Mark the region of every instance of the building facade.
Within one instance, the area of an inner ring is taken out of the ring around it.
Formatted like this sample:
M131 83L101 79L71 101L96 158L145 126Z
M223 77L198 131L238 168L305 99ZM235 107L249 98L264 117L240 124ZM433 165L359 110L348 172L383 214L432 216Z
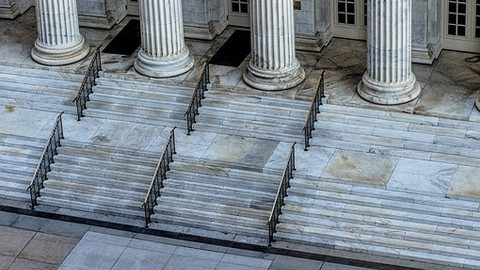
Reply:
M270 59L268 63L251 63L244 77L247 83L257 88L272 89L266 81L271 80L273 85L282 82L294 81L291 86L302 80L304 76L294 56L294 50L287 49L291 45L298 50L319 51L335 37L366 40L369 53L366 75L358 89L361 96L368 100L385 104L394 104L409 101L404 98L381 101L384 97L373 97L371 91L365 89L365 85L375 88L374 84L381 83L386 86L392 83L402 85L404 94L412 98L418 95L413 75L410 70L411 63L432 64L443 49L480 53L480 0L393 0L389 1L367 0L283 0L279 1L265 0L171 0L180 9L171 11L155 10L157 15L182 12L182 31L173 36L159 38L180 40L179 48L184 48L182 37L212 40L229 25L252 28L252 59ZM128 15L139 16L145 28L148 19L141 14L156 5L145 4L144 11L137 0L77 0L78 25L99 28L110 28ZM32 0L0 0L0 18L14 18L36 3ZM53 49L56 45L76 47L76 54L84 55L83 44L64 41L45 41L37 46L37 52L46 48ZM273 34L280 47L279 51L258 47L262 44L261 40ZM185 50L178 50L174 52L181 54L183 70L192 65ZM141 59L136 66L144 74L152 74L140 64L155 65L148 61L144 52ZM379 69L389 69L373 80L373 71ZM271 64L277 69L288 70L287 75L280 74L270 69ZM142 41L152 35L157 35L150 31L150 35L142 36ZM165 25L178 23L178 17L176 21L164 22ZM78 36L77 30L71 29L72 35ZM38 4L51 0L36 0ZM388 29L396 29L397 33L390 33ZM263 26L270 27L273 32L262 28ZM257 51L266 54L256 57ZM391 67L395 63L400 63L400 67ZM166 73L154 70L153 74ZM386 54L385 59L381 59L382 54Z

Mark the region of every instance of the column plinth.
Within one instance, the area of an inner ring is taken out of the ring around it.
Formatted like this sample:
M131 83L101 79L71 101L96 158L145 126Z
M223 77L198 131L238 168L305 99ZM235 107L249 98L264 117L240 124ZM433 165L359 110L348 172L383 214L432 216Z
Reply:
M31 56L33 60L41 64L48 65L64 65L73 63L81 60L87 56L89 52L89 47L79 30L76 0L36 0L37 27L38 37L31 52Z
M293 5L291 0L252 0L250 5L251 23L251 37L252 57L246 71L243 76L245 83L250 86L257 89L270 91L283 90L294 87L301 83L305 77L305 71L300 65L295 56L295 39L294 26Z
M368 2L367 45L367 70L357 88L357 91L362 98L368 101L379 104L388 105L402 104L411 101L419 96L421 92L421 88L414 75L411 69L411 55L412 48L411 43L412 21L411 13L412 4L412 0L392 0L388 1L380 0L372 0Z
M194 65L194 60L184 42L184 37L182 7L181 0L139 0L139 6L141 29L141 48L135 61L134 66L136 71L145 76L161 78L177 76L189 71Z

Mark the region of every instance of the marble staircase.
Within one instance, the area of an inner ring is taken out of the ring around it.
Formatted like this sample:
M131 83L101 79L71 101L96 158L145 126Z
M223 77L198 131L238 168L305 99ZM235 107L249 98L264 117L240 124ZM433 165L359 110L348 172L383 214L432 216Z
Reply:
M175 156L175 161L169 165L171 169L167 174L158 204L155 208L155 213L152 217L154 222L149 226L153 228L161 228L165 224L170 224L218 232L236 237L242 236L250 239L248 242L265 245L268 237L268 231L266 226L280 180L281 172L273 171L266 172L253 168L249 168L245 165L235 166L220 165L215 161L198 160L183 156Z
M480 123L403 113L330 105L322 105L310 145L314 146L329 147L339 149L366 152L374 154L390 156L411 158L480 167Z
M142 151L137 151L126 149L114 148L106 146L93 146L73 141L65 140L60 148L51 172L39 199L39 210L46 206L60 208L78 212L110 215L132 219L143 219L144 213L141 207L147 192L159 158L159 154Z
M193 87L167 85L159 84L152 81L126 80L120 78L108 77L100 77L94 89L94 93L90 95L90 100L87 104L86 116L114 120L156 125L173 127L186 125L184 116L191 98Z
M0 66L0 95L0 106L14 108L22 108L42 111L59 112L63 111L70 114L76 113L76 109L72 101L76 95L83 79L84 75L79 74L62 72L51 70L44 70L29 68L22 68L11 66Z
M480 216L478 202L460 200L388 190L387 189L336 182L325 179L316 180L296 177L291 181L291 185L275 236L277 243L285 242L333 249L339 252L351 252L365 254L364 260L370 255L382 262L388 262L388 259L399 259L405 267L409 261L417 268L421 262L429 269L478 269L480 265Z
M26 191L32 180L36 168L46 143L46 141L30 137L0 133L0 199L3 199L17 201L24 203L30 202L30 194Z
M453 199L449 194L445 195L427 191L406 190L396 186L382 185L335 178L327 174L319 177L312 177L301 170L297 170L287 197L275 236L277 247L294 243L306 246L314 246L335 250L339 253L364 254L364 259L429 269L478 269L480 265L480 203L472 198L458 196ZM422 161L432 161L452 167L460 165L475 167L480 167L480 127L479 123L395 112L338 106L326 104L321 109L311 143L313 152L317 147L327 147L342 151L358 152L369 155L411 159Z
M202 101L202 106L194 128L199 130L212 131L217 133L274 140L279 141L294 142L303 140L303 129L309 110L310 103L303 101L267 96L240 93L236 93L229 89L215 88L205 93L206 98Z

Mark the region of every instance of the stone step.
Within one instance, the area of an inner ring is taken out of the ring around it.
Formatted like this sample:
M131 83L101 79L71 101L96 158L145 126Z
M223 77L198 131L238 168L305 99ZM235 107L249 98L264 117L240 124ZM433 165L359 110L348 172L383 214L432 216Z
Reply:
M293 109L284 105L283 102L284 101L276 103L272 101L265 104L260 99L256 102L249 103L248 97L246 101L243 96L237 97L238 101L234 99L218 99L215 97L211 97L209 95L207 99L202 100L202 105L208 108L208 110L213 109L222 110L228 112L235 111L239 111L243 113L273 115L277 118L280 117L287 118L285 117L301 119L306 119L309 109Z
M188 106L188 101L182 102L163 100L158 101L152 99L148 100L134 99L129 99L119 96L108 96L96 93L91 96L91 101L87 104L87 108L102 109L112 108L112 110L125 111L132 111L132 114L152 115L158 115L158 117L166 117L170 114L179 115L176 117L183 119L183 116L187 110Z
M19 176L26 176L33 177L34 174L39 160L37 160L36 163L26 164L22 162L12 162L8 163L3 161L0 162L0 172L5 173L12 173Z
M230 205L224 204L220 201L213 202L199 201L192 202L191 199L160 196L158 199L158 209L167 209L171 210L178 209L185 209L206 211L215 212L221 214L230 215L249 218L252 220L262 220L267 221L271 212L269 211L253 208L239 207L234 205Z
M8 74L2 73L1 81L11 82L20 84L26 86L26 85L37 86L44 86L49 87L64 88L73 90L76 89L78 90L81 85L83 79L76 81L68 81L62 78L35 77L30 77L22 75L16 74Z
M252 104L263 105L280 108L281 111L283 107L284 108L288 108L291 110L305 111L308 115L309 109L310 111L311 102L302 101L280 96L281 95L271 96L261 95L261 92L251 93L245 93L237 92L238 89L225 88L219 87L215 87L205 93L206 97L206 101L211 100L231 100L234 102L238 101L238 102L246 104Z
M30 148L16 147L10 146L0 145L0 155L7 157L13 157L11 158L20 157L37 159L41 159L40 158L43 152L43 148Z
M112 175L114 176L105 175L98 171L98 168L85 168L81 167L77 168L72 168L68 167L64 169L56 164L52 166L52 171L48 174L48 178L67 183L76 183L97 188L112 188L124 190L129 190L146 194L150 185L153 174L149 177L143 176L134 176L130 178L122 175ZM90 174L85 173L85 169L90 169ZM99 174L94 175L96 171Z
M161 118L148 115L143 115L133 114L126 112L122 112L107 110L100 110L88 107L88 109L84 112L87 117L91 117L119 121L137 123L152 125L168 127L182 126L186 126L186 120L182 119L170 118Z
M257 229L257 231L262 231L262 235L266 224L266 220L233 215L225 213L209 211L205 211L198 209L181 208L175 207L175 204L170 204L163 202L154 208L155 213L154 218L158 222L161 216L174 218L177 217L190 219L191 223L188 225L195 227L198 222L207 221L232 226L236 228L235 231L230 231L230 233L234 233L237 231L244 231L239 228L248 228Z
M26 137L16 135L4 134L5 135L0 134L0 145L3 146L13 147L23 149L27 149L38 150L43 151L47 143L47 140L42 140L44 139L38 138L39 139L29 137L25 138Z
M16 91L4 90L0 89L0 95L4 98L8 99L12 99L28 101L42 102L46 103L57 104L68 105L72 104L73 97L56 96L52 95L46 95L42 93L38 94L36 93L32 93Z
M73 102L71 105L67 105L41 102L37 101L21 100L11 99L0 97L0 106L11 106L15 108L20 108L40 111L44 111L57 113L64 112L68 114L76 114L76 108Z
M365 237L383 237L395 239L401 239L426 244L438 244L446 246L479 250L480 244L476 243L464 235L456 235L455 232L448 232L453 228L443 227L439 227L438 230L428 230L427 227L420 225L417 230L411 230L408 228L415 228L415 223L404 222L393 220L392 223L386 223L390 220L385 220L385 223L380 223L381 218L377 219L377 223L361 223L322 217L324 216L307 216L285 210L279 219L285 228L284 232L288 232L289 229L306 227L344 231L348 233L358 233ZM467 232L471 233L473 238L479 234L464 229L464 233ZM298 222L299 219L303 222Z
M218 197L228 200L251 203L251 201L259 201L267 203L274 200L276 191L274 188L269 192L248 189L236 188L230 185L217 186L215 183L195 182L187 181L169 176L164 182L165 190L164 189L165 194L179 194L184 193L193 196L197 195L201 197L205 196Z
M292 233L287 233L283 232L284 224L279 224L278 228L282 230L275 235L276 240L284 240L303 244L307 243L311 246L317 246L331 248L341 251L359 253L372 254L378 257L399 258L410 262L414 261L440 265L444 267L452 266L453 267L475 269L478 267L479 263L478 259L465 259L464 255L458 254L446 253L440 254L429 248L430 246L435 247L435 251L439 248L434 245L418 245L414 242L400 241L409 243L410 248L399 248L399 241L394 240L382 242L384 239L376 237L374 238L361 239L361 235L352 233L346 235L343 231L326 230L322 230L315 234L299 234L297 230L301 229L297 227L291 229ZM359 240L349 240L355 238Z
M281 177L283 169L268 168L261 164L257 164L245 162L237 161L230 161L222 159L217 159L199 158L182 155L182 153L177 153L174 157L174 162L189 163L189 165L202 171L198 172L206 171L199 168L205 165L207 173L210 169L207 168L224 168L220 170L229 170L229 175L232 177L241 177L246 173L254 177L258 177L259 179L263 179L263 177L270 178L274 180ZM184 169L188 171L188 168L184 168Z
M170 164L171 171L169 173L168 177L171 178L181 179L187 182L202 183L207 183L216 186L220 188L227 187L233 187L242 189L253 189L258 191L269 192L275 192L278 188L278 184L279 180L277 179L277 183L273 182L258 181L255 179L242 179L226 176L221 176L207 175L191 172L180 171L172 165L176 162Z
M26 189L22 192L9 190L5 190L1 188L0 189L0 198L3 199L8 200L19 201L27 203L30 202L30 193L25 191L27 190Z
M260 172L255 168L249 169L248 165L241 169L237 169L235 167L230 167L228 163L221 163L221 161L201 159L203 161L195 161L186 159L181 155L176 155L173 163L169 163L173 173L180 173L189 174L189 179L193 177L209 177L222 179L227 178L231 181L240 182L258 182L260 183L277 185L278 184L281 172L279 171L272 171ZM234 165L238 163L231 163Z
M117 95L111 94L105 94L102 92L96 92L91 95L91 100L99 102L108 103L127 105L147 108L168 110L185 112L187 109L190 101L190 97L186 97L175 95L168 96L166 95L162 95L158 97L154 97L152 96L143 98L137 97L131 97L118 94Z
M462 210L466 214L472 214L467 218L457 215L456 216L450 211L449 215L443 214L443 212L435 212L427 208L417 204L417 208L404 205L396 207L393 205L385 205L380 202L375 203L373 199L366 198L360 202L361 196L347 196L345 193L338 198L333 194L326 193L322 198L320 193L317 199L309 199L296 192L292 191L286 200L290 204L285 206L287 210L292 206L291 210L301 212L309 216L322 215L333 215L340 219L351 219L358 223L367 220L372 220L376 217L380 217L387 222L389 220L395 220L402 221L413 224L413 228L407 228L414 231L417 223L443 226L463 228L470 230L480 230L480 223L474 223L478 218L478 212ZM317 213L316 209L321 209L325 213ZM331 212L336 212L335 214L331 214Z
M95 85L94 92L96 94L100 94L114 96L120 96L124 98L140 99L149 100L161 100L165 98L169 100L177 100L175 99L187 100L187 104L190 102L194 89L187 87L165 87L161 86L151 87L144 87L140 84L133 84L128 87L123 87L115 85L117 84L109 85L102 77L96 87Z
M463 138L466 137L467 129L461 128L434 126L415 123L403 122L398 122L393 120L377 118L370 118L362 116L338 114L336 113L322 111L318 116L319 123L327 122L345 124L347 125L367 127L381 127L385 129L415 132L438 135L447 135L447 136Z
M55 96L60 97L67 97L73 99L76 95L78 90L77 88L71 89L73 88L61 88L54 85L48 86L43 86L23 84L15 83L16 82L2 81L0 79L0 88L2 91L11 92L28 93L42 95L51 97Z
M68 181L68 175L64 175L64 177L58 177L59 173L52 173L47 181L44 182L45 187L42 191L42 194L47 194L50 196L54 197L54 193L59 198L69 198L73 201L80 201L95 204L123 207L140 208L144 200L148 188L143 192L136 192L128 188L128 186L120 187L109 186L107 182L102 187L101 185L95 186L88 183L83 184L78 182Z
M51 196L42 193L42 196L38 198L39 206L49 206L78 211L86 212L86 215L91 214L100 214L118 217L125 217L135 219L143 219L144 215L144 212L142 208L136 210L125 207L101 205L102 204L94 204L87 202L77 201L73 201L69 198L63 198L61 194L55 194ZM84 216L83 214L78 216Z
M0 171L0 189L5 190L19 190L22 192L26 192L27 187L29 186L33 177L33 174L25 175L20 175L13 172L10 172Z
M459 129L461 133L463 130L473 130L480 131L480 126L476 122L442 118L429 116L419 115L401 112L397 112L377 110L363 108L342 106L338 105L326 104L320 107L321 113L326 112L334 113L342 115L350 115L362 117L389 120L399 123L403 122L409 124L414 124L424 126L434 126L441 127Z
M306 199L315 197L316 190L332 192L332 197L341 196L335 193L358 196L364 198L371 198L381 200L382 205L387 204L387 207L390 203L404 208L403 204L425 207L434 211L446 213L444 209L455 209L453 211L474 211L478 210L480 206L480 202L468 201L429 195L417 194L412 198L412 194L404 191L398 191L375 187L364 186L345 183L344 181L340 182L332 182L331 179L325 178L318 180L312 180L301 178L296 176L290 181L291 185L291 191L302 193L298 196Z
M178 83L172 84L168 84L168 80L157 81L157 80L153 78L149 78L146 80L139 80L136 78L115 78L111 76L112 74L105 73L105 76L100 77L97 83L97 87L106 88L121 89L125 89L131 92L134 91L148 92L157 93L157 92L164 93L170 93L189 92L190 97L194 92L194 87L188 86L184 86Z
M9 164L16 165L21 166L19 165L27 166L36 167L40 159L40 154L37 158L31 157L27 157L15 156L15 157L7 155L0 154L0 164Z
M161 192L161 196L166 200L171 197L173 198L190 199L192 200L192 204L195 204L195 201L210 202L221 202L225 205L229 205L247 208L253 208L267 211L271 209L275 196L268 197L256 195L257 196L247 196L241 197L238 195L244 195L243 193L224 190L218 190L215 192L205 188L194 190L188 190L183 186L177 184L173 185L171 179L167 179L164 183L164 187Z
M171 224L183 226L193 228L197 228L220 232L226 235L231 234L244 235L250 237L257 237L263 239L268 239L268 229L259 229L252 227L248 227L242 226L235 224L230 224L220 223L215 221L209 220L203 220L181 217L166 215L159 213L155 213L152 217L153 223L149 224L151 228L162 228L162 224Z
M125 168L125 170L120 170L116 167L112 169L108 167L101 167L97 166L87 167L80 165L80 166L66 162L60 158L55 164L52 164L52 170L59 172L67 172L74 173L90 177L109 178L107 179L114 178L120 180L128 181L132 181L132 179L145 178L152 178L155 168L156 167L149 167L142 170L129 169Z
M382 139L377 137L360 135L356 136L352 134L341 134L332 140L325 132L318 132L316 130L313 137L310 141L311 146L325 147L379 154L400 157L412 158L458 164L480 167L479 150L465 147L446 146L442 145L408 141L402 142L402 140L390 139Z
M115 148L110 148L99 146L87 147L89 148L77 147L68 145L65 143L58 149L59 155L72 156L79 158L86 158L101 162L117 162L128 163L137 166L141 166L156 167L159 161L160 154L149 152L137 151L133 151L126 149L121 149L115 150Z
M215 132L213 133L232 135L251 138L255 138L269 140L287 142L294 142L298 141L303 140L303 135L300 130L299 132L283 132L286 130L270 129L262 129L258 127L260 126L255 126L248 122L247 127L243 127L237 124L230 126L226 125L222 122L217 123L213 123L208 120L204 122L201 118L198 118L197 122L194 126L194 129L209 132Z
M207 119L211 121L219 120L225 123L238 123L238 125L255 125L259 127L266 128L289 129L302 131L305 121L303 118L295 118L287 116L283 116L279 114L275 115L267 113L248 112L248 109L242 110L235 110L218 108L208 107L202 107L199 112L200 113L199 120L200 121Z
M77 81L81 82L85 75L77 73L52 70L47 67L36 68L22 67L12 66L4 64L0 66L0 74L7 74L21 76L29 78L49 78L56 79L64 81Z

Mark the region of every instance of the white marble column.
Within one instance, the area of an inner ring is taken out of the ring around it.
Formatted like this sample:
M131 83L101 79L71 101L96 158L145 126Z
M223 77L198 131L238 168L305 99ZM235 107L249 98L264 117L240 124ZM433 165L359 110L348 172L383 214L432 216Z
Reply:
M49 65L64 65L76 62L86 57L89 52L89 46L85 42L84 36L80 35L78 22L76 0L36 0L37 27L38 37L32 50L31 55L34 60L42 64Z
M243 76L245 83L254 88L271 91L278 90L282 90L294 87L301 83L305 77L305 72L296 58L295 53L294 14L292 0L251 0L250 5L251 27L251 42L252 56L247 69Z
M184 32L183 25L182 4L182 0L139 0L139 8L141 27L141 47L134 65L137 72L146 76L153 77L171 77L180 75L186 72L192 68L194 64L194 60L184 42Z
M412 0L368 0L367 47L367 70L357 88L359 95L366 100L375 103L389 105L400 104L408 102L419 96L421 88L411 70L412 52L411 38L412 28Z

